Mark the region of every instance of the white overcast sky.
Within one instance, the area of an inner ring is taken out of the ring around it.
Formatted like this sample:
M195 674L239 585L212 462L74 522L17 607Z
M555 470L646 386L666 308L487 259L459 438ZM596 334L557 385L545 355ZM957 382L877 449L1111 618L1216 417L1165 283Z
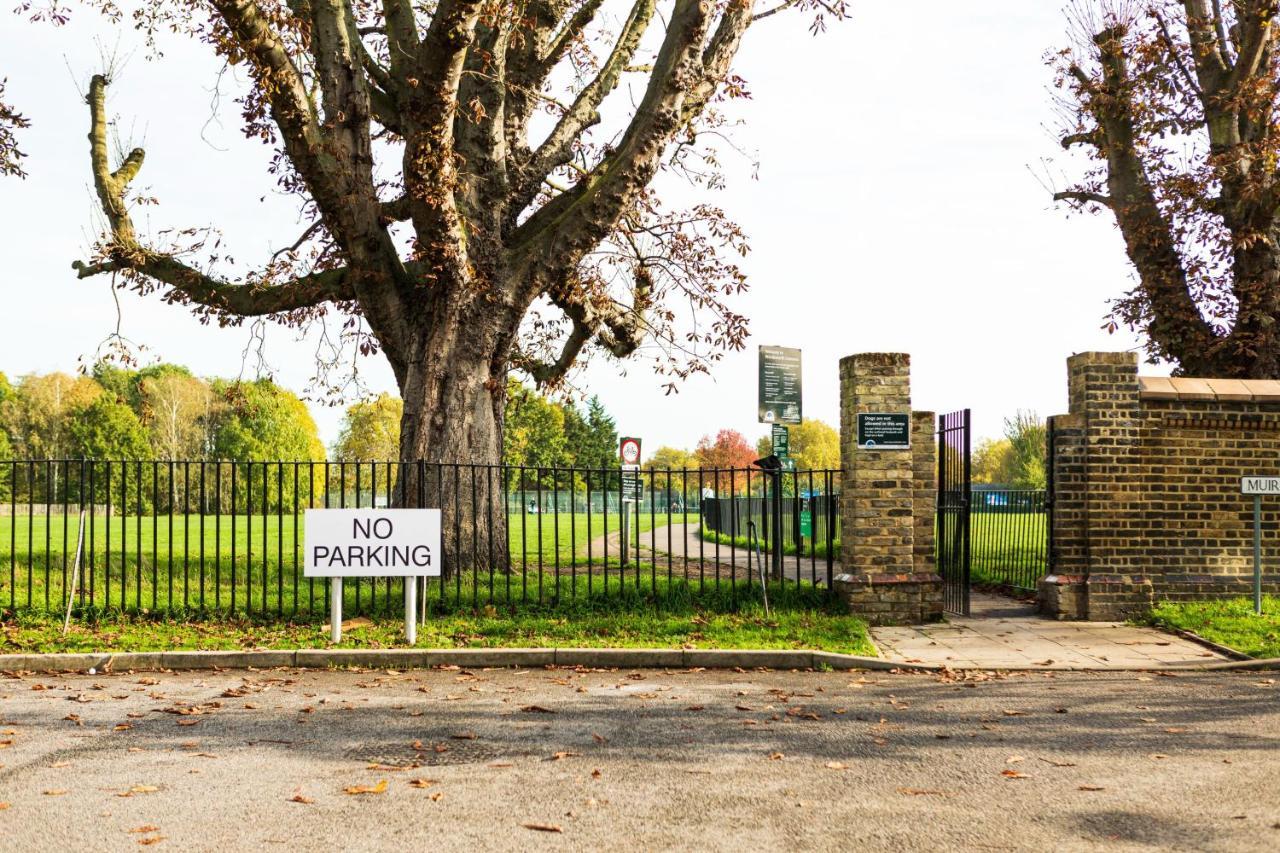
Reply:
M803 348L805 416L838 423L837 361L860 350L911 352L914 407L942 411L971 407L979 435L998 435L1003 417L1022 407L1047 415L1066 411L1065 358L1075 351L1133 349L1135 337L1101 330L1107 301L1132 285L1119 236L1107 219L1064 215L1032 173L1043 158L1057 156L1044 51L1064 44L1065 20L1058 0L854 2L852 18L813 38L799 17L774 16L749 33L736 65L754 99L734 108L745 122L735 139L761 162L757 181L746 161L730 160L731 186L708 197L744 225L754 248L745 264L753 290L734 304L753 320L750 345L669 397L642 361L620 374L616 365L592 365L578 383L602 398L624 433L643 437L647 452L662 444L690 447L703 435L730 426L753 438L766 432L756 421L756 345L769 343ZM292 202L274 196L262 146L242 141L233 104L221 104L222 125L209 122L216 63L202 46L169 39L162 60L146 60L134 34L78 9L72 25L55 30L0 13L0 75L9 77L9 97L35 124L22 138L29 153L27 182L0 181L0 369L10 375L74 369L114 327L115 307L105 279L77 281L69 263L82 256L96 228L81 90L104 50L134 51L108 102L128 143L148 149L140 182L162 201L150 214L150 229L217 224L235 256L258 259L300 233ZM201 326L183 310L121 293L125 333L158 356L206 375L238 375L248 333ZM310 374L312 346L285 330L271 332L266 353L281 382L300 390ZM395 390L390 371L378 357L362 366L371 388ZM327 444L335 437L341 409L311 406Z

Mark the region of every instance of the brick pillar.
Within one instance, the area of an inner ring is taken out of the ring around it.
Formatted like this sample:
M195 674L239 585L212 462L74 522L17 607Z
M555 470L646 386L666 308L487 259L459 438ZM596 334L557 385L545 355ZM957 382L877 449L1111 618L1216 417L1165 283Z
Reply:
M1152 583L1138 568L1142 555L1136 549L1133 531L1139 526L1141 511L1134 488L1124 485L1140 481L1138 446L1140 408L1137 354L1128 352L1084 352L1067 359L1070 415L1060 419L1058 457L1055 466L1055 562L1053 575L1041 583L1041 607L1057 617L1112 621L1149 610L1152 602Z
M911 413L909 355L902 353L865 353L846 357L840 361L842 482L840 512L842 574L835 579L835 591L855 613L874 623L919 622L937 619L941 611L941 583L933 565L934 485L936 480L932 414L922 412L911 420L911 450L858 450L855 421L857 413Z

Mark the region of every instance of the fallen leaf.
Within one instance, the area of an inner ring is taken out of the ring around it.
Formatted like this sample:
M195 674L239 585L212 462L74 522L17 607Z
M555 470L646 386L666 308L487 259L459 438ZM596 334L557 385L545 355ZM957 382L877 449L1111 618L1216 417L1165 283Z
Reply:
M423 789L427 788L433 785L438 784L438 780L423 778L416 778L408 780L409 786L414 788Z
M581 753L569 751L559 751L554 753L550 760L555 761L567 758L580 756Z
M314 804L314 799L307 797L300 793L298 793L289 799L290 802L305 804Z
M142 794L153 793L159 791L158 787L150 785L136 785L125 791L117 794L118 797L131 797L138 794Z
M137 839L137 843L141 845L152 845L167 839L163 836L156 835Z
M525 823L521 825L525 828L536 831L552 833L562 833L563 831L559 825L551 824Z
M1007 709L1002 711L1003 715L1009 717L1026 716L1025 712L1017 710L1009 710Z
M443 792L436 792L430 795L430 799L437 802L442 799L444 795Z
M602 774L601 770L599 768L593 769L592 774L591 774L593 778L597 779L601 778Z
M592 731L592 736L595 741L600 744L608 743L609 739L606 737Z
M468 731L457 733L450 736L454 739L465 740L473 740L477 738L477 736L474 732Z
M150 824L144 825L127 830L128 833L136 833L140 834L158 832L160 827Z
M1029 775L1012 769L1007 769L1002 771L1001 775L1007 778L1016 779L1029 778Z
M10 803L6 802L0 802L0 810L6 810L10 808Z
M380 781L375 785L354 785L344 788L344 792L350 795L373 794L381 794L385 792L388 784L386 779Z
M129 730L133 728L133 726L129 724L125 724L117 724L113 727L113 731L124 731Z
M527 705L520 708L521 711L527 713L539 713L548 714L555 713L554 710L538 705Z
M781 760L785 757L783 753L779 752L773 752L768 755L768 760Z
M1077 788L1081 791L1086 791L1093 792L1105 790L1105 788L1101 786L1081 785Z
M848 769L848 766L842 762L834 761L824 763L824 768L835 770L844 770Z
M900 794L917 796L922 795L932 795L945 796L945 791L930 789L903 788L896 789Z
M201 721L197 720L183 717L177 720L177 725L185 727L193 726L197 725Z
M1181 727L1168 727L1164 729L1164 733L1177 734L1186 733L1188 729Z
M65 789L45 789L42 793L47 796L59 796L67 794L69 792Z

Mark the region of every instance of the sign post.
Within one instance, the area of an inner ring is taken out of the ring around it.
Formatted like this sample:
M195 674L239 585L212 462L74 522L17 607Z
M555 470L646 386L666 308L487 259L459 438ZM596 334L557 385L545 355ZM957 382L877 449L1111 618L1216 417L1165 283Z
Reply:
M627 565L628 560L631 520L630 504L636 501L642 492L640 477L641 438L625 436L619 439L619 457L621 469L621 503L620 507L621 525L620 561L623 566Z
M344 577L403 577L405 592L405 633L408 644L416 643L417 578L436 577L441 574L441 511L437 509L372 509L307 509L305 515L304 556L304 576L330 578L330 632L332 643L341 642L343 583Z
M1280 477L1253 476L1241 478L1241 494L1253 496L1253 518L1254 522L1253 549L1254 576L1253 593L1255 614L1261 615L1262 611L1261 529L1261 497L1266 494L1280 494Z

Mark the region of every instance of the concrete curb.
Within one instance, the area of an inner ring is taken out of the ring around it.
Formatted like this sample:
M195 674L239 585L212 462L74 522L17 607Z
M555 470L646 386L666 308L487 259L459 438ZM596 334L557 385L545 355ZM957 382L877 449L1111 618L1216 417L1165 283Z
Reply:
M1190 641L1198 644L1234 661L1250 661L1254 659L1235 649L1212 641L1194 632L1183 629L1175 629L1171 632Z
M866 670L910 672L976 671L1179 672L1242 670L1280 670L1280 658L1185 664L1160 667L1142 666L1086 667L1059 666L1031 667L950 667L809 650L567 648L470 648L462 649L310 649L267 651L193 651L96 653L0 654L0 672L85 672L92 669L99 673L130 671L225 669L259 669L283 667L326 668L408 669L447 665L469 667L534 667L557 666L603 668L801 669Z

